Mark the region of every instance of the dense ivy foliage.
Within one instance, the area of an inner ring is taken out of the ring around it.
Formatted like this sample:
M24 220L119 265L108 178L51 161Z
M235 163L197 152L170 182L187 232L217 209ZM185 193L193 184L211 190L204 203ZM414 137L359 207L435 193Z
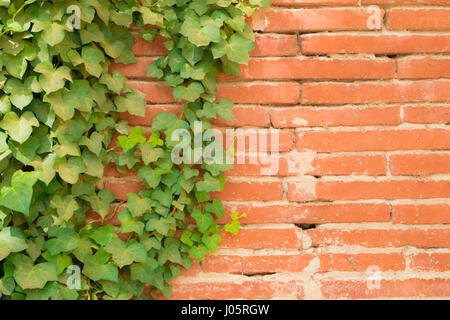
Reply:
M172 140L172 133L177 129L193 130L194 122L201 121L203 131L211 127L210 120L218 116L232 122L231 101L225 99L217 103L215 80L218 73L239 74L238 63L248 63L248 53L253 47L253 32L244 20L259 6L267 5L266 0L51 0L0 0L0 281L0 297L10 299L121 299L142 298L145 285L155 290L146 293L146 297L153 297L156 290L170 297L171 289L168 281L179 274L181 266L188 268L192 263L191 257L201 260L209 250L214 253L221 239L215 218L224 216L224 207L218 199L211 199L210 192L223 190L225 179L222 173L230 167L222 164L174 164L171 155L177 142ZM119 118L121 111L140 116L145 114L144 94L128 87L126 78L118 72L108 72L110 62L133 63L135 59L131 47L136 39L131 28L137 28L140 37L152 42L156 35L164 36L168 55L157 60L148 67L149 76L162 79L174 89L174 98L185 102L185 110L181 119L172 114L161 113L155 118L148 134L139 127L129 129L127 123ZM120 230L101 221L110 214L115 195L97 183L103 176L104 166L113 161L119 170L136 170L145 183L146 188L138 194L129 194L126 209L117 215L121 222ZM234 213L232 222L224 227L235 234L239 227L239 215ZM75 266L81 267L80 286L70 287L71 276L77 275ZM92 209L101 217L96 221L88 221L85 213ZM120 134L116 147L110 147L114 134ZM189 216L196 222L194 226L185 223ZM77 7L81 15L77 26Z

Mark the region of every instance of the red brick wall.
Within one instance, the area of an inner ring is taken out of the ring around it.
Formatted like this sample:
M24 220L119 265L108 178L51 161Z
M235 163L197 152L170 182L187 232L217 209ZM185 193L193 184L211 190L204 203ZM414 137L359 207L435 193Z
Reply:
M257 33L255 46L249 66L242 66L242 78L221 77L218 96L231 98L236 104L234 126L280 129L281 160L279 172L261 178L258 165L238 165L230 172L225 191L216 196L225 201L229 211L237 209L248 214L237 238L226 234L218 252L175 280L173 298L202 299L268 299L279 298L298 299L450 297L450 151L450 4L448 0L272 0L272 8L260 11L250 22ZM174 104L172 92L161 83L146 77L146 66L157 56L165 53L160 39L153 44L138 43L134 46L139 62L130 66L115 66L131 79L131 85L147 93L148 113L146 118L128 117L133 125L148 125L158 111L180 112L181 106ZM104 184L121 197L139 187L139 181L132 177L106 177ZM369 5L379 5L382 17L380 29L368 29L367 22L371 15ZM230 124L216 122L221 128Z

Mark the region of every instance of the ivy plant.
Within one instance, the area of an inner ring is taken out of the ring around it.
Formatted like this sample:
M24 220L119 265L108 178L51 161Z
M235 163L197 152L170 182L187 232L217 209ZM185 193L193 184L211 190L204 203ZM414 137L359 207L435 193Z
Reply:
M269 4L264 0L0 0L0 299L130 299L153 298L171 295L169 281L180 273L181 267L189 268L194 259L202 260L207 253L216 251L221 239L216 219L224 216L223 203L211 197L211 192L222 191L225 181L223 174L230 166L225 164L201 163L195 164L173 163L172 155L177 144L172 134L177 128L193 132L195 122L200 121L204 131L211 127L211 119L220 117L233 122L232 103L228 100L216 101L216 76L222 72L239 76L239 64L248 63L249 51L253 49L254 34L244 20L258 8ZM146 109L144 94L128 86L127 79L117 71L109 72L110 62L130 64L136 61L131 48L137 36L151 42L157 36L164 37L168 54L148 66L148 76L165 81L173 90L175 98L185 105L183 116L161 113L156 116L149 130L138 127L131 128L119 117L122 112L144 117ZM101 186L105 166L112 162L121 171L135 170L146 186L138 194L130 193L123 211L110 209L119 207L112 192ZM240 225L238 213L234 213L230 224L223 226L226 231L236 234ZM119 228L104 222L116 214L121 223ZM99 218L95 220L85 218L88 211L94 211ZM113 146L113 137L118 135L117 144Z

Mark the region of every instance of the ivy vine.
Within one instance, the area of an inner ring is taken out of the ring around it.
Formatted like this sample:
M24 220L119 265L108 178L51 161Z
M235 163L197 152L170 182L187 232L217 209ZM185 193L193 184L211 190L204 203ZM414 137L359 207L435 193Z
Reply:
M218 117L233 121L232 104L229 100L216 101L216 76L221 72L239 75L239 64L248 62L249 51L253 49L254 34L244 19L253 14L257 7L270 4L265 0L0 0L0 299L140 299L171 295L170 280L178 275L181 267L189 268L194 258L200 260L209 252L215 252L221 240L216 219L224 215L223 203L211 197L211 192L223 190L225 179L222 173L231 167L225 164L174 164L171 156L177 144L172 134L177 128L192 132L195 121L201 121L203 131L211 127L211 119ZM118 115L123 112L144 117L146 107L144 94L128 86L126 78L117 71L109 72L110 62L134 63L136 59L131 49L136 38L131 30L137 30L140 37L151 42L158 35L164 37L168 54L148 66L148 76L164 80L174 91L174 97L186 105L182 117L160 112L153 121L150 133L139 127L129 128L127 122ZM129 193L125 210L118 213L120 228L102 222L113 214L110 207L118 207L113 193L100 185L105 166L113 161L119 171L135 170L146 186L139 194ZM230 224L223 227L235 235L239 228L239 213L234 213ZM94 210L100 218L96 221L87 220L85 213ZM74 278L78 266L80 271L79 284ZM114 135L119 135L116 146L111 147ZM186 223L188 216L196 223Z

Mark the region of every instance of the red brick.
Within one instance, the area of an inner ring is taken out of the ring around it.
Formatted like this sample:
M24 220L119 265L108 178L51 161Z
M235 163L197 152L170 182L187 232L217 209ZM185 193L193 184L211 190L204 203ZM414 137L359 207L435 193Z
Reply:
M328 299L371 299L375 298L380 299L384 298L421 297L446 297L450 295L450 279L441 279L418 279L396 280L380 280L379 284L379 288L368 289L368 280L323 280L321 283L323 298ZM376 286L374 280L369 280L372 285Z
M222 282L216 281L189 283L174 283L173 288L173 294L170 299L175 300L199 300L216 299L220 300L237 299L267 299L280 298L301 299L303 296L303 282L294 280L286 281L265 280L251 281L246 281L237 283L231 282L224 282L222 279Z
M285 32L308 31L328 31L351 30L368 30L367 20L374 14L370 10L359 8L346 8L330 9L326 8L310 9L287 9L265 8L260 10L249 20L254 30L269 32ZM380 22L384 15L384 11L380 9Z
M248 204L233 205L231 204L225 204L226 212L237 212L246 213L247 217L242 219L242 223L247 224L270 224L274 223L283 224L311 224L334 223L378 222L386 222L390 220L390 207L386 204L376 204L352 203L340 204L332 203L334 204L288 205L272 205L266 204L259 206ZM221 223L229 223L230 218L218 220Z
M220 100L227 97L236 103L245 103L276 104L297 104L300 100L300 91L301 89L299 84L294 82L278 82L274 83L264 82L258 82L254 83L222 83L218 85L217 99Z
M152 57L137 57L136 62L132 64L112 63L109 67L110 71L119 71L123 75L129 78L137 78L142 79L149 78L147 71L147 67L152 64L156 59Z
M164 46L164 41L167 40L159 35L155 37L154 41L150 42L143 39L136 34L135 36L136 40L132 48L133 52L138 56L161 56L167 54L167 50Z
M442 106L436 105L438 106L412 106L404 108L404 121L411 123L427 123L446 124L450 124L450 106Z
M201 263L201 268L204 272L217 273L242 273L242 257L238 256L230 255L207 255Z
M346 59L324 58L300 58L287 57L283 58L254 58L250 60L248 65L241 65L241 77L220 76L223 79L264 79L268 80L291 79L386 79L394 77L395 69L395 64L393 60L389 59Z
M394 205L392 209L392 219L393 223L404 224L445 224L450 223L450 205L446 204L432 204L428 205L422 204L406 204L404 205Z
M439 150L445 150L450 148L450 131L445 129L418 129L414 130L381 130L359 131L338 131L334 132L320 131L310 131L298 133L297 140L297 148L299 151L304 150L313 150L319 152L363 151L384 151L407 150L422 150L426 149Z
M274 5L281 6L305 6L328 5L332 6L337 5L356 5L358 4L358 0L271 0L271 5L276 6Z
M293 56L297 55L298 50L297 37L296 35L268 34L260 34L255 36L255 49L251 53L252 56L257 56L261 57L266 56Z
M408 4L413 5L440 5L438 4L448 5L448 0L361 0L362 5L363 4L378 4L383 5L387 4L400 5Z
M301 127L322 127L345 126L383 125L398 125L400 122L400 108L398 107L334 107L333 108L327 107L322 108L314 107L292 107L288 108L283 108L271 109L270 114L274 128Z
M387 171L386 158L384 155L343 155L341 156L337 155L323 155L313 161L312 167L313 165L314 169L307 173L321 176L328 175L385 175Z
M411 269L424 272L425 271L434 272L432 271L439 272L445 272L449 270L450 266L450 253L441 253L435 252L437 253L420 253L414 254L410 256L411 262L410 267Z
M234 122L232 123L225 121L224 119L218 118L212 120L212 124L217 126L230 127L242 127L246 126L259 127L270 127L270 119L269 112L266 108L262 107L254 106L235 106L233 109L234 118Z
M378 253L340 254L326 254L320 255L320 271L324 272L335 271L341 271L364 272L371 267L375 266L381 271L400 271L405 270L406 264L405 259L401 253Z
M314 259L318 258L320 262L317 272L346 271L364 272L371 266L376 266L382 271L387 271L391 270L396 271L404 270L406 264L403 255L398 253L388 254L376 253L378 254L363 253L361 254L316 254L291 255L247 256L243 257L243 270L244 274L266 273L273 272L303 272Z
M442 31L450 29L450 11L448 8L430 9L410 9L396 8L388 11L387 18L387 28L391 30L437 30Z
M447 248L450 244L450 229L440 229L415 229L399 230L393 229L389 230L385 229L350 230L328 229L311 229L305 231L311 239L313 247L328 246L361 246L370 248L379 247L395 247L412 246L420 248Z
M302 249L302 244L301 237L298 235L299 231L294 228L254 228L250 229L240 229L237 236L231 234L227 232L222 232L222 241L219 247L229 249L297 249Z
M320 155L315 158L311 164L304 162L301 156L295 153L284 156L280 156L278 166L271 168L272 163L266 164L261 162L259 157L253 156L246 156L245 163L240 164L235 161L234 167L225 173L228 176L295 176L300 174L309 175L330 175L370 175L374 176L379 175L385 175L387 171L386 158L384 155Z
M343 83L333 83L329 82L323 83L306 83L303 85L302 104L335 104L358 103L385 103L408 102L442 102L450 100L450 81L442 80L441 81L387 82Z
M397 60L397 72L399 78L408 79L423 79L432 78L436 79L441 78L450 78L450 59L445 57L427 56L425 57L412 57L402 58Z
M288 197L289 201L301 201L324 200L328 201L339 200L387 199L389 200L404 199L416 199L445 198L450 197L450 181L444 180L420 181L422 180L398 180L366 181L322 181L306 181L290 182L288 185Z
M283 196L283 192L282 185L280 181L245 182L238 182L226 181L224 191L219 193L212 193L212 197L218 198L222 200L233 201L271 201L282 200Z
M315 34L303 35L300 37L301 43L301 49L303 54L352 53L396 54L415 53L446 53L450 52L450 36L446 35L403 34L345 34L334 33L330 34Z
M390 156L390 165L391 173L395 175L424 175L442 173L450 173L450 153L432 153L428 154L398 154Z

